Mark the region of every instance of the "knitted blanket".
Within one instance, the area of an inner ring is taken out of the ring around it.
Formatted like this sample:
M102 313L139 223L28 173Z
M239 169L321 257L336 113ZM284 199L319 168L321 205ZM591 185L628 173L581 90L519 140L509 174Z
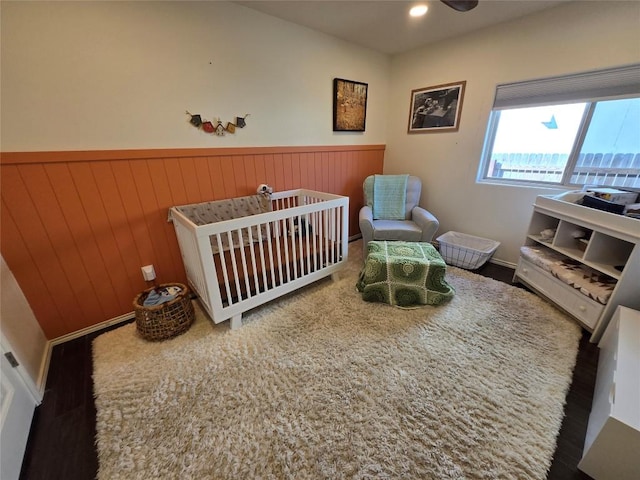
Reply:
M407 187L408 175L375 175L373 189L373 219L398 220L405 220L405 215L406 191Z
M455 292L454 288L445 281L446 264L438 252L431 244L422 242L403 242L371 241L368 245L368 254L356 285L365 301L376 302L383 302L404 307L415 305L438 305L451 299Z

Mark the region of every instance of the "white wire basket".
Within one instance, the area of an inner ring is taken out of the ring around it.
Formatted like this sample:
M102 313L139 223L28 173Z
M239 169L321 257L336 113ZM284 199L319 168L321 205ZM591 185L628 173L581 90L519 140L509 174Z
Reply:
M489 260L500 244L500 242L493 240L453 231L450 231L436 238L439 244L439 252L447 264L453 265L464 269L473 270L478 269Z

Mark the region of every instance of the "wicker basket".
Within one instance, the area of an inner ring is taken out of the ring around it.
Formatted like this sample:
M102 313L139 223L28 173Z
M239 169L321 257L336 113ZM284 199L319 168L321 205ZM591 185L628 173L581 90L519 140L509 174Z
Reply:
M133 302L135 314L137 330L141 336L147 340L162 340L174 337L187 331L195 319L195 314L193 305L189 295L189 290L185 285L179 283L163 284L159 287L177 286L183 290L172 300L162 304L151 306L144 306L143 303L147 296L155 287L146 290L137 295Z

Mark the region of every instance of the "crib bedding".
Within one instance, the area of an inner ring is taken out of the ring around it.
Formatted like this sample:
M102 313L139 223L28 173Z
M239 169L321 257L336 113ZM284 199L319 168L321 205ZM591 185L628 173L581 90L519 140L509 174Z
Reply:
M606 305L612 293L616 283L615 279L606 276L580 263L541 246L522 246L520 250L522 257L546 271L551 273L555 277L574 288L584 295L604 305Z
M194 204L180 206L175 208L196 225L200 226L273 211L270 196L260 194ZM214 253L218 253L222 244L222 250L229 250L229 241L227 235L220 235L220 245L215 238L211 237L211 245ZM257 241L266 235L264 226L252 226L251 233L253 241ZM234 230L231 234L233 244L239 244L238 234ZM248 245L251 241L248 235L245 235L242 240L243 245Z
M252 195L248 196L227 199L186 205L175 207L195 224L200 226L206 224L219 222L272 211L271 202L268 196L262 195Z

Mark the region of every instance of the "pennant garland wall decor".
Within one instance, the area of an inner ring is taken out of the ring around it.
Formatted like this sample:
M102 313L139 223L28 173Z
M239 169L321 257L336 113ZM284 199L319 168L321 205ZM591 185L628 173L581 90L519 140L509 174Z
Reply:
M223 136L227 132L233 134L236 128L244 128L246 124L245 118L251 114L247 114L243 117L236 117L235 124L228 121L225 127L223 125L219 118L214 123L204 119L198 114L191 114L186 110L186 114L190 116L190 123L197 128L201 129L207 133L213 133L218 136Z

